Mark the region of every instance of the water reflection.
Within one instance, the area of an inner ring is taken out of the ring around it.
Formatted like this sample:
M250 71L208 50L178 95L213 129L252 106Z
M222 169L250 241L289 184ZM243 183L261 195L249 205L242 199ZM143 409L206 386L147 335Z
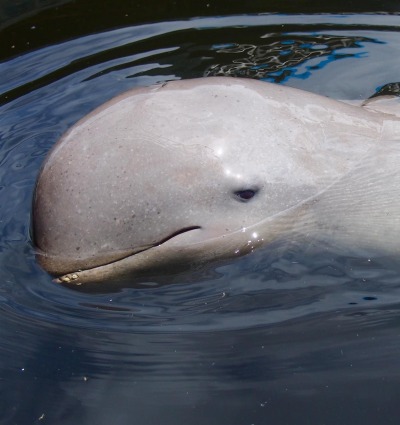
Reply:
M294 77L304 79L309 78L312 72L329 65L331 62L346 58L361 58L367 54L367 50L361 50L366 43L383 43L367 37L347 36L337 36L326 34L317 34L313 35L272 33L260 37L266 43L257 45L245 44L234 44L226 46L212 46L217 53L229 55L229 64L213 64L205 72L205 76L222 76L229 75L239 77L257 78L279 83ZM307 62L305 69L299 66Z
M157 82L223 72L274 80L341 98L364 99L398 78L400 17L379 15L303 16L250 16L246 15L172 22L124 28L51 45L1 62L0 85L4 103L1 110L0 153L0 318L0 412L2 423L121 424L136 422L147 424L205 423L209 424L310 423L395 424L398 420L398 376L400 283L396 261L305 254L301 249L278 256L278 250L257 252L217 271L201 282L131 289L115 294L88 294L71 291L55 284L35 263L29 235L31 199L36 176L47 151L68 127L96 106L128 88Z
M3 0L0 4L0 27L21 21L24 18L26 18L45 9L61 5L68 2L68 0L17 0L19 1L11 0Z
M372 98L382 96L395 96L399 97L400 95L400 82L392 82L390 83L385 84L381 87L378 87L376 92L375 94L370 97Z

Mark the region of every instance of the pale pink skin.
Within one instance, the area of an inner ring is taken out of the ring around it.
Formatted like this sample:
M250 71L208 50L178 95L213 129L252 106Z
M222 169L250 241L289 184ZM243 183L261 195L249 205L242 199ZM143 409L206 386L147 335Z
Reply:
M400 206L400 123L398 117L383 112L350 105L303 91L253 80L215 77L171 82L159 86L135 89L111 100L75 124L56 144L46 159L38 179L33 208L33 226L39 261L45 269L65 282L79 284L170 274L198 267L213 261L225 261L277 240L300 241L307 244L321 241L330 245L394 255L399 254ZM254 191L254 197L242 202L236 193L247 190Z

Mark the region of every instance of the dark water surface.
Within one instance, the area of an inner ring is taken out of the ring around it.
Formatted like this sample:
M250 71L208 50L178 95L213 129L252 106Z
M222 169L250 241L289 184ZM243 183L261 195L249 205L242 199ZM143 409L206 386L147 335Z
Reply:
M155 9L158 22L105 25L100 29L88 21L86 33L78 2L60 2L60 9L46 9L37 16L31 10L8 12L1 35L4 45L0 67L0 206L0 396L1 424L190 424L226 425L293 424L397 424L400 412L400 279L397 265L361 258L303 258L290 253L275 259L263 250L217 270L206 281L124 290L115 294L83 294L56 285L36 264L29 234L31 199L36 176L47 151L67 128L99 104L130 88L175 79L217 75L245 76L290 85L341 99L366 99L388 84L400 81L400 16L387 14L243 14L197 13L203 17L162 20ZM73 9L81 26L59 36L46 17L71 19ZM41 37L32 36L33 48L27 47L29 31L41 30ZM45 38L44 24L49 25L49 38Z

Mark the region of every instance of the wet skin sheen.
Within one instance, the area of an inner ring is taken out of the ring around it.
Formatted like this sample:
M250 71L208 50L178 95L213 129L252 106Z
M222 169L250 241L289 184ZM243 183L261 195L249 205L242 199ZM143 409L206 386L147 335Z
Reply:
M400 121L396 116L370 103L367 107L353 106L307 92L254 80L215 77L171 82L157 86L132 90L111 100L75 124L55 145L47 157L38 178L33 206L33 228L38 260L44 269L64 283L78 284L124 281L134 278L153 279L192 270L214 261L226 261L277 241L300 242L306 246L319 243L373 255L399 255L400 211Z

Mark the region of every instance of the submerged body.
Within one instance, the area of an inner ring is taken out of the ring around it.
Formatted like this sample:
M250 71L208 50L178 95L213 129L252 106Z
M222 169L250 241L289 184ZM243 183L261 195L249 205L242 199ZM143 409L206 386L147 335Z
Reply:
M211 261L230 259L247 253L260 246L281 240L326 244L378 255L399 254L400 212L400 120L394 115L354 106L302 91L253 80L216 78L177 81L154 87L135 89L110 101L77 123L54 147L46 159L38 179L33 208L33 226L39 261L45 269L63 282L79 284L158 276L197 268Z

